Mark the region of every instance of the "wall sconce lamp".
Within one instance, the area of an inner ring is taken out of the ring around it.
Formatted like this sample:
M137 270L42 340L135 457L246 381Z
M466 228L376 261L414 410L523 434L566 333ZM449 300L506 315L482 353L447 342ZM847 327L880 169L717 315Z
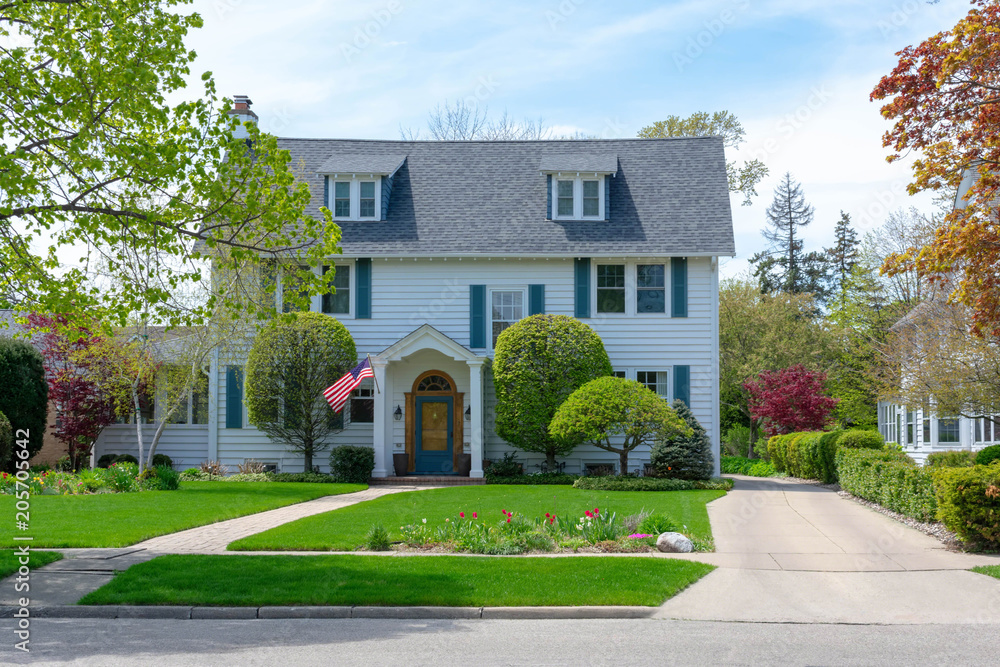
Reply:
M468 406L464 414L464 418L466 422L471 420L471 406L472 405Z
M400 406L398 404L393 414L395 422L396 421L400 421L402 418L403 414Z

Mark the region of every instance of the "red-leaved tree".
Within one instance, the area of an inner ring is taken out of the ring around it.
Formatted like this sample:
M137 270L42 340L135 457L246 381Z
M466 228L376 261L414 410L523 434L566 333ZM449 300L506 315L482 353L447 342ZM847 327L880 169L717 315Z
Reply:
M761 421L764 432L768 437L801 431L820 430L828 425L831 413L839 401L825 395L826 374L809 370L800 364L777 371L762 371L756 378L747 381L742 385L749 395L749 406L752 418Z

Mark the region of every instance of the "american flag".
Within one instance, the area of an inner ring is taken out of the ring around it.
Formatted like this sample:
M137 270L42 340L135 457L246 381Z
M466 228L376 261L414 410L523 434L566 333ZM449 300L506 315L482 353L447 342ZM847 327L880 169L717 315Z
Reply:
M369 377L375 377L372 369L368 357L359 364L335 383L324 391L324 396L335 412L340 412L346 403L352 391L359 386L362 380Z

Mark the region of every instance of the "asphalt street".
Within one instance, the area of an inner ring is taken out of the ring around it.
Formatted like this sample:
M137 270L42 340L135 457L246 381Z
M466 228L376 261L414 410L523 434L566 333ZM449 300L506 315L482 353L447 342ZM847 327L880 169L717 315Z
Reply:
M31 654L14 651L13 625L6 619L0 626L0 637L6 637L0 656L2 664L119 666L124 665L215 665L266 666L330 665L335 666L374 665L702 665L996 665L1000 651L1000 636L995 625L853 625L730 623L655 620L423 621L364 619L334 620L242 621L39 619L31 623Z

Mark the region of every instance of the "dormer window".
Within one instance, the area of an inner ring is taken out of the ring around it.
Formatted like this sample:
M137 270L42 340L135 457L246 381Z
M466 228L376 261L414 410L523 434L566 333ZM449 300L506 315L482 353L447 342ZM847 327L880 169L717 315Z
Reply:
M382 177L375 175L351 175L347 176L333 175L328 177L332 183L331 189L333 201L330 206L335 219L348 220L373 220L379 217L381 189L379 183Z
M556 203L554 214L555 219L595 220L604 219L605 199L604 180L607 176L596 174L566 174L561 173L553 175L553 199Z

